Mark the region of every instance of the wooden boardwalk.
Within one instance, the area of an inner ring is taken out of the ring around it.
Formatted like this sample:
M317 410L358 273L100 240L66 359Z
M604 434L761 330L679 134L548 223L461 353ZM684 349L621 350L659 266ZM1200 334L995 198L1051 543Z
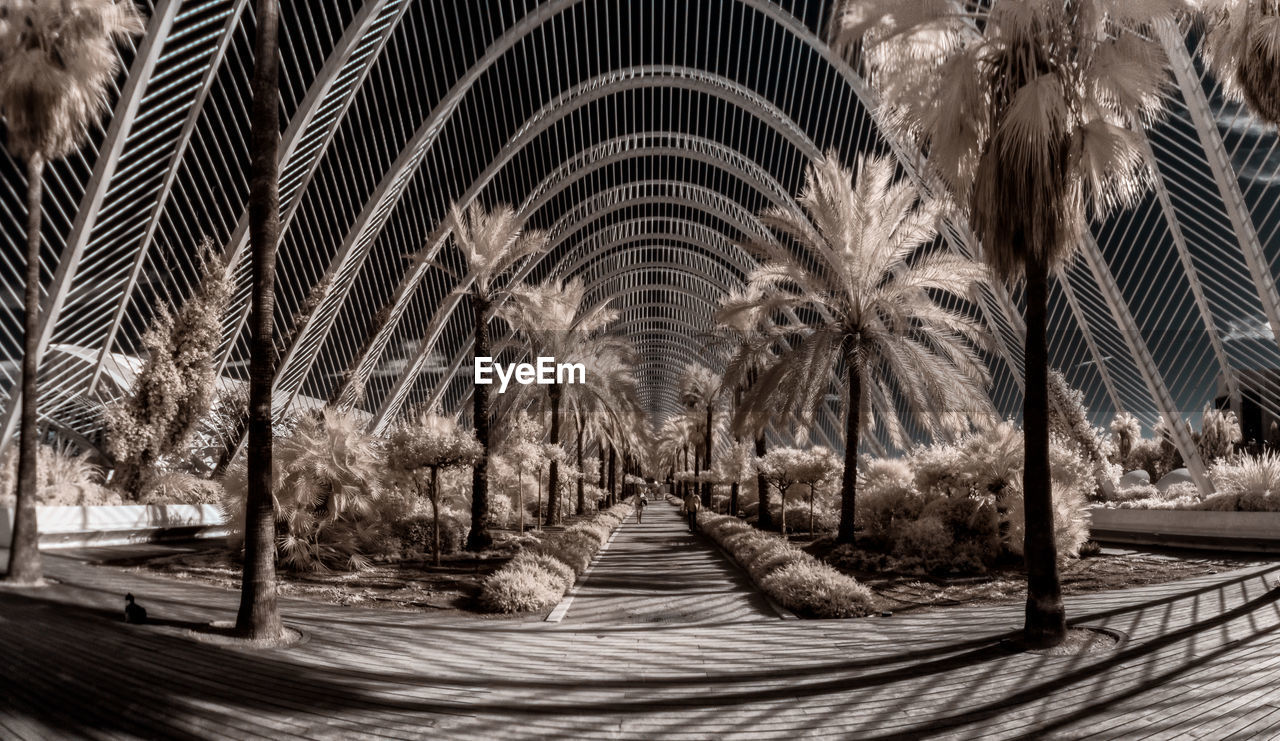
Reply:
M1280 738L1280 592L1274 588L1280 567L1268 565L1176 583L1069 598L1071 620L1121 631L1128 640L1113 653L1062 658L1013 653L1000 644L1021 626L1021 606L954 609L902 616L841 621L783 621L773 616L744 581L709 548L680 533L683 523L652 508L644 526L629 521L581 589L564 623L468 618L342 607L283 599L287 622L306 633L306 643L284 650L251 651L194 640L189 625L233 619L238 593L206 585L85 564L81 553L48 552L46 569L60 584L38 591L0 591L0 738L122 737L227 738L788 738ZM135 592L160 625L130 626L118 621L124 591Z

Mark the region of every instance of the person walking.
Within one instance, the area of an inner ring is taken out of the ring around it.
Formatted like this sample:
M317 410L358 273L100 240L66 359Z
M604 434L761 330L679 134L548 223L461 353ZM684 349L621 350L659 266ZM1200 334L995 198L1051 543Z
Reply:
M697 521L697 516L701 503L700 498L691 490L685 497L683 509L688 521L688 526L691 533L696 533L698 528Z
M636 497L634 505L637 523L642 523L643 512L647 504L647 498L644 493L642 493Z

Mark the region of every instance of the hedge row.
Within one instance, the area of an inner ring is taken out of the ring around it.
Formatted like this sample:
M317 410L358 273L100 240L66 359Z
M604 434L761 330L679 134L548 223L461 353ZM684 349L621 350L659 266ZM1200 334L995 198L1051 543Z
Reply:
M546 533L532 545L522 550L509 562L486 579L482 587L480 599L482 607L489 612L514 613L545 610L555 605L575 582L610 536L632 510L632 504L622 503L559 531Z
M804 617L839 618L866 616L874 610L874 599L871 591L853 579L795 547L777 535L761 531L733 517L703 512L698 517L700 527L741 565L761 589L776 602Z

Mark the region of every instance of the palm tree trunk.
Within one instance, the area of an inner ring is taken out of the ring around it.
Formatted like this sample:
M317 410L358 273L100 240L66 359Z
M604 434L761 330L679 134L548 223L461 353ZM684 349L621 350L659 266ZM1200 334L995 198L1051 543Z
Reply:
M524 519L525 513L523 503L523 491L522 478L523 466L522 462L517 462L518 475L517 500L519 533L523 535L524 529Z
M538 491L536 507L535 522L539 530L541 529L542 517L542 503L543 485L542 483L543 469L539 466L538 475Z
M607 482L606 475L606 455L605 451L606 443L601 439L599 450L599 488L605 491Z
M736 516L738 511L739 484L736 480L731 483L730 489L729 510L728 514L732 516Z
M42 578L42 567L38 541L37 503L38 491L38 429L37 362L39 339L40 286L40 258L44 159L40 153L34 153L28 159L26 280L24 298L24 353L22 363L18 464L14 524L6 582L18 584L38 584Z
M473 423L477 440L483 448L482 453L473 468L471 511L471 525L467 540L467 549L471 551L482 551L492 546L492 537L489 531L488 500L488 477L487 472L489 459L490 431L488 385L475 384L473 390ZM472 292L471 301L474 317L474 357L488 357L490 353L490 341L488 323L489 301Z
M1046 647L1060 644L1066 637L1065 611L1061 595L1054 530L1050 465L1049 461L1047 328L1048 266L1040 260L1029 259L1026 266L1026 321L1024 422L1024 484L1025 538L1024 549L1028 578L1028 590L1025 614L1024 639L1029 646Z
M706 416L706 429L704 442L705 448L704 466L709 473L711 468L712 458L712 438L713 406L708 402ZM702 483L701 492L702 501L705 506L709 506L711 502L712 484L709 480Z
M608 472L608 482L609 500L611 505L617 504L616 489L616 465L617 451L615 446L611 445L609 453Z
M584 513L586 508L584 484L584 473L583 469L584 463L583 440L583 422L581 416L577 417L577 463L579 474L577 480L577 513L580 515Z
M431 466L430 471L430 497L432 505L433 547L433 560L436 567L441 566L441 536L439 518L438 466Z
M276 640L284 635L276 597L275 513L272 486L272 389L275 361L273 329L275 263L280 231L278 178L279 116L279 87L278 0L258 0L251 127L250 228L252 283L249 404L244 569L241 600L236 623L237 632L255 640Z
M836 542L852 544L855 539L855 516L857 463L861 422L861 402L862 396L861 369L853 358L847 362L848 400L848 408L846 412L846 425L845 452L841 493L841 517Z
M762 530L773 530L773 522L769 499L769 486L765 474L757 472L758 512L757 527ZM757 459L762 458L767 452L766 436L762 432L755 440L755 452Z
M815 493L814 484L809 484L809 517L808 528L810 537L812 537L814 532L814 503Z
M548 510L545 524L549 526L555 523L558 518L559 496L559 463L558 458L551 459L548 487ZM548 385L548 394L551 406L550 445L558 445L560 441L560 412L561 390L558 384Z
M780 482L779 484L781 503L781 521L780 528L784 539L789 539L787 527L787 495L789 487Z

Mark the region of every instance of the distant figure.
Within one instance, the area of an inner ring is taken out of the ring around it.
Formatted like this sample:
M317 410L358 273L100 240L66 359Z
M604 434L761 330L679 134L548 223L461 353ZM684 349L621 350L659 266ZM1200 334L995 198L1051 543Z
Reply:
M697 514L701 504L699 497L692 491L685 496L683 509L686 515L688 522L688 526L691 533L696 533L698 528L697 521Z
M126 623L141 624L145 623L147 614L145 608L137 604L133 595L130 593L125 596L126 605L125 608L125 619Z
M644 509L647 505L647 499L643 493L637 497L634 505L636 518L638 523L642 523L642 517Z

